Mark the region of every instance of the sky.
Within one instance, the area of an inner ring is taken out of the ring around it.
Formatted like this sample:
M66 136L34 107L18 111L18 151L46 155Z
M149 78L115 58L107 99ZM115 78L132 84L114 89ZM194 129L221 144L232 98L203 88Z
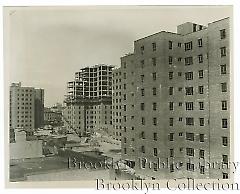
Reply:
M74 73L81 68L101 63L115 65L113 66L120 67L120 57L128 53L133 52L133 42L138 39L163 30L165 31L176 32L177 25L187 22L192 22L204 25L220 19L232 16L232 6L172 6L96 6L88 7L81 6L77 7L15 7L5 8L4 23L4 43L5 83L8 87L12 82L22 82L22 86L31 86L45 89L45 106L51 106L58 102L63 103L67 82L74 79Z

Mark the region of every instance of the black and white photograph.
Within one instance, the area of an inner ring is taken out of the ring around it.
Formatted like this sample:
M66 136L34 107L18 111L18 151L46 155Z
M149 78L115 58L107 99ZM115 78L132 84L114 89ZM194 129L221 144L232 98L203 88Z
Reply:
M146 181L167 180L167 188L175 184L174 180L184 180L188 182L214 180L222 187L222 181L229 181L228 187L237 187L233 182L234 174L238 169L238 165L234 158L233 148L234 144L232 113L233 101L232 73L233 61L233 47L232 43L233 25L233 6L229 5L167 6L153 5L96 6L7 6L3 8L4 20L4 58L5 132L8 172L8 183L37 183L42 187L40 182L53 182L66 183L70 181L91 181L99 189L105 189L110 181L131 181L131 184Z

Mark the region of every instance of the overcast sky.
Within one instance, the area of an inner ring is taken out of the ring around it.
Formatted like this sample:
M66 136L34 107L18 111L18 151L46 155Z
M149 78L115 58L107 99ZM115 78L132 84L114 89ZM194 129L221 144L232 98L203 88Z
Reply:
M74 79L74 73L83 67L102 63L120 66L120 57L128 53L133 51L133 41L143 37L163 30L167 31L176 32L176 26L188 21L205 25L216 20L231 16L231 7L218 6L190 7L137 6L119 7L97 7L92 7L39 7L11 8L7 14L7 22L5 26L5 38L6 42L5 46L5 66L7 71L6 78L8 83L21 81L23 86L31 86L45 89L45 105L49 106L58 102L62 102L66 93L66 82Z

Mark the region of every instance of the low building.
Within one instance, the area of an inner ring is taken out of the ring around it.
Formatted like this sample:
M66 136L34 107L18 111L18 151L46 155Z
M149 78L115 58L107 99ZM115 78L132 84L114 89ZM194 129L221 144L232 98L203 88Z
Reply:
M62 112L56 111L55 109L49 108L44 108L44 124L47 125L58 126L62 125Z
M10 159L17 159L32 158L36 158L43 157L43 145L42 140L35 140L27 141L26 138L26 133L23 129L19 128L15 130L15 142L11 143L10 144Z

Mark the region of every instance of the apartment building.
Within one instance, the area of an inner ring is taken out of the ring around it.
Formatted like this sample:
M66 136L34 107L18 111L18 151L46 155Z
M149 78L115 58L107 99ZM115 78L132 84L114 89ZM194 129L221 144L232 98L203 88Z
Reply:
M178 26L176 33L162 31L140 39L134 42L134 52L121 58L122 107L126 107L122 111L122 158L127 161L129 165L135 169L137 174L155 179L170 178L184 178L188 177L195 178L221 178L226 179L230 177L229 171L227 167L230 157L230 78L230 36L229 17L221 20L210 23L206 26L196 24L188 22ZM223 169L208 168L214 162L221 163Z
M10 133L10 141L14 141L14 130L17 128L22 128L27 131L27 136L31 135L33 133L33 129L43 126L44 110L43 112L44 106L44 90L42 89L36 89L33 87L25 87L21 85L21 82L17 83L12 83L10 87L10 102L9 115L10 123L9 121Z
M67 87L67 93L65 101L66 106L63 111L64 121L65 126L69 129L73 129L77 131L80 136L93 132L94 129L100 129L111 130L112 124L112 72L113 66L103 64L99 64L91 67L86 67L75 73L75 77L73 81L68 82Z

